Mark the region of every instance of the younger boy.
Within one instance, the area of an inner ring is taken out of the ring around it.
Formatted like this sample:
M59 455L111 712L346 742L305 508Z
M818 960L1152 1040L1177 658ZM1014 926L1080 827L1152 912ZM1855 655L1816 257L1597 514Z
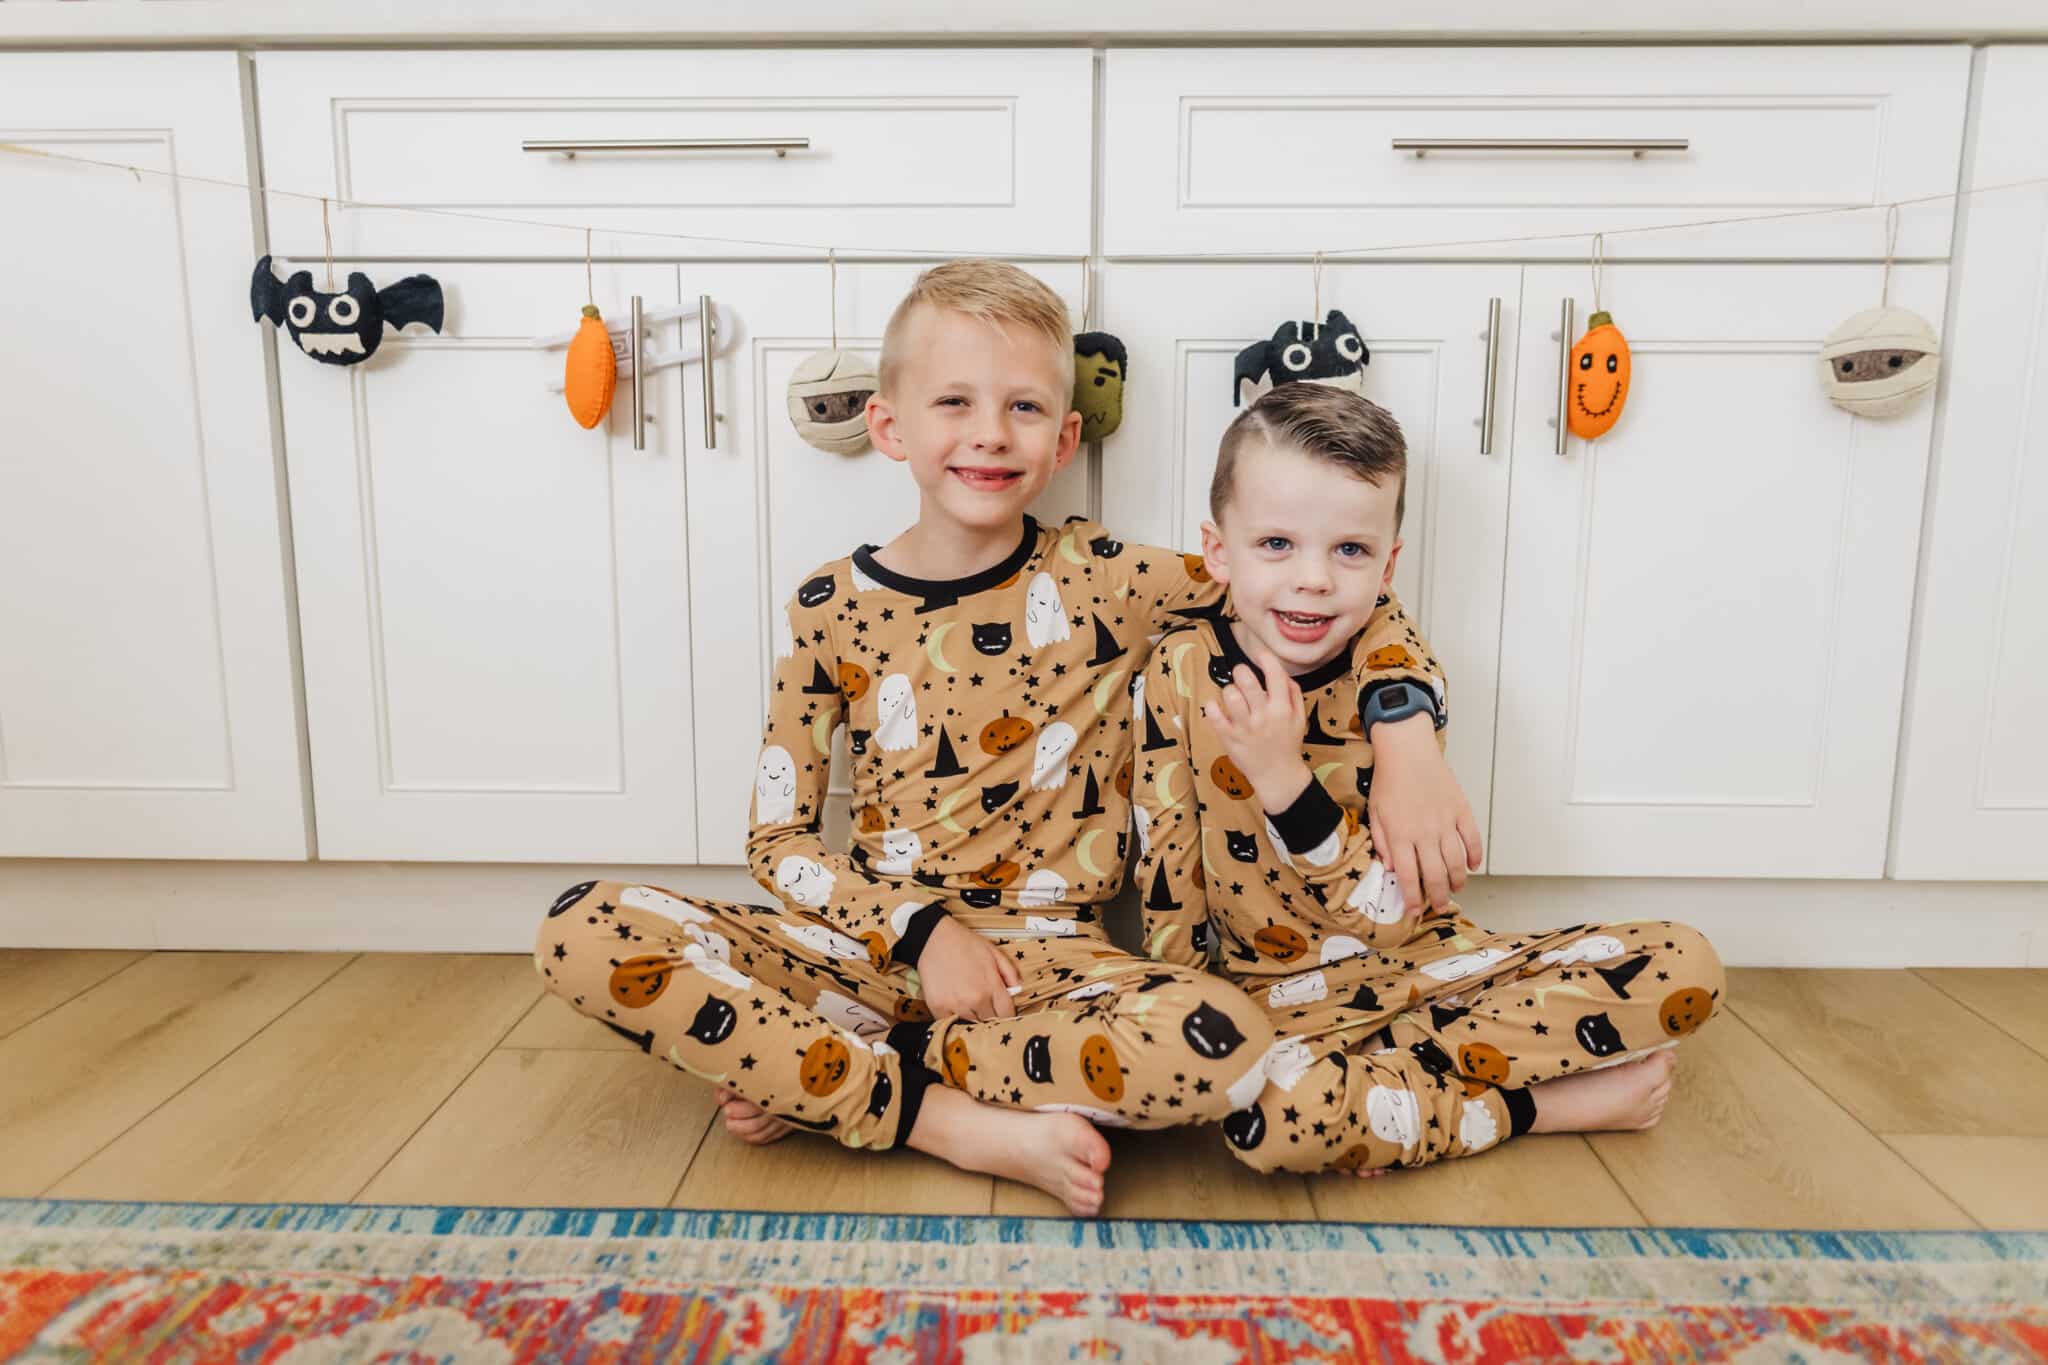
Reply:
M877 449L908 467L921 492L919 521L885 547L867 546L808 575L787 608L755 786L749 864L782 903L764 907L686 900L658 890L589 882L564 894L542 927L536 954L550 989L672 1063L720 1086L729 1129L751 1141L771 1140L797 1124L859 1148L902 1144L1047 1189L1079 1215L1099 1209L1108 1147L1089 1122L1148 1127L1219 1119L1258 1095L1272 1027L1238 990L1190 966L1164 966L1111 947L1094 909L1123 883L1134 736L1129 683L1157 631L1216 610L1220 592L1197 557L1122 543L1087 521L1041 527L1025 509L1079 445L1068 318L1058 296L1015 267L966 260L925 272L889 323L868 421ZM834 732L849 728L854 827L850 852L832 851L819 836Z
M1196 966L1205 958L1196 937L1211 921L1220 927L1221 971L1263 1005L1279 1036L1261 1096L1223 1124L1238 1157L1258 1170L1373 1172L1478 1152L1521 1132L1637 1128L1655 1124L1668 1094L1672 1045L1712 1015L1724 989L1721 962L1705 938L1686 926L1657 922L1580 926L1529 935L1489 934L1447 903L1424 912L1376 851L1378 830L1358 817L1374 773L1374 737L1443 723L1437 665L1406 623L1374 615L1391 590L1404 497L1405 445L1391 415L1360 397L1331 387L1287 383L1247 410L1224 435L1202 545L1211 576L1229 586L1232 614L1184 624L1162 635L1144 677L1145 728L1164 742L1140 753L1137 781L1147 950L1160 960ZM1427 675L1429 684L1351 673L1351 658Z

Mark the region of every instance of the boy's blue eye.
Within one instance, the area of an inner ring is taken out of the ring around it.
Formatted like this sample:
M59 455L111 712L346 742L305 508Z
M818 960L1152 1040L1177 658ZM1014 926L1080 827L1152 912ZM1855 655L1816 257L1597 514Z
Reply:
M1018 400L1016 406L1024 410L1034 412L1040 411L1040 405L1030 400Z
M1292 545L1286 537L1270 536L1261 539L1258 543L1261 548L1276 552L1284 551Z
M1368 548L1355 542L1348 542L1338 547L1340 555L1351 558L1370 557L1370 552Z

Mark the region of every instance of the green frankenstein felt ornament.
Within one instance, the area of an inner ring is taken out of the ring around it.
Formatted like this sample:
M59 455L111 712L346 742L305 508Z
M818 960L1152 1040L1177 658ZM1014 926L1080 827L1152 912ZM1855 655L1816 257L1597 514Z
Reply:
M1100 440L1119 430L1123 416L1123 394L1128 372L1127 350L1121 340L1109 333L1097 331L1077 334L1074 338L1075 378L1072 400L1073 407L1082 414L1082 440Z

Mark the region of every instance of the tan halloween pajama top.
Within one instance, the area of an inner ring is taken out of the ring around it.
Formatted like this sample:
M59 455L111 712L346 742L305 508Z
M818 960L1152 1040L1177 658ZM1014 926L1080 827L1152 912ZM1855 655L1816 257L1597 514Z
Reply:
M911 1130L925 1087L937 1079L985 1101L1024 1109L1072 1109L1105 1124L1151 1127L1220 1119L1258 1096L1273 1028L1243 994L1192 963L1159 963L1112 947L1095 910L1121 886L1132 821L1133 677L1162 629L1219 615L1221 595L1197 556L1123 543L1079 518L1054 528L1028 521L1016 549L999 565L964 580L922 581L888 571L867 547L821 568L800 586L780 625L769 713L754 783L749 863L780 903L767 907L708 901L616 882L588 882L563 893L540 928L535 955L550 989L659 1057L848 1146L893 1146ZM995 939L1020 969L1014 1020L931 1019L914 966L940 914ZM819 837L834 731L849 729L854 826L850 851L834 852Z
M1298 680L1308 714L1302 753L1315 779L1287 810L1267 813L1201 713L1246 657L1227 617L1191 621L1162 635L1144 672L1135 785L1147 952L1161 961L1197 967L1209 960L1213 929L1222 971L1265 1009L1277 1036L1262 1094L1223 1123L1239 1159L1260 1170L1316 1171L1416 1165L1480 1151L1529 1128L1542 1097L1535 1083L1626 1060L1690 1034L1715 1011L1724 989L1722 966L1710 943L1684 924L1642 921L1516 935L1488 933L1451 907L1404 919L1403 891L1374 850L1364 813L1374 759L1360 722L1362 696L1399 682L1372 670L1421 670L1435 694L1439 731L1444 723L1441 673L1421 641L1385 599L1348 655ZM1371 661L1368 671L1353 671L1348 659Z

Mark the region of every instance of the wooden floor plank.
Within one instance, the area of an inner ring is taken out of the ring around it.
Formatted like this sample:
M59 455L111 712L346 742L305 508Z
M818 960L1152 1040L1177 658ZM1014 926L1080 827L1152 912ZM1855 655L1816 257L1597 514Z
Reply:
M1681 1046L1673 1095L1659 1126L1646 1133L1591 1134L1588 1141L1637 1207L1656 1226L1710 1225L1773 1228L1967 1228L1973 1224L1963 1211L1782 1057L1739 1017L1723 1015Z
M2044 1056L2048 1056L2048 969L1996 968L1918 969L1913 973Z
M1731 971L1729 1007L1814 1083L1874 1132L2048 1137L2048 1060L1910 972L1863 970Z
M53 1187L54 1197L345 1202L352 1198L454 1090L532 1004L541 989L524 956L378 955L353 962L228 1059Z
M0 950L0 1038L11 1033L149 954L144 950Z
M347 957L309 954L156 953L0 1039L0 1195L37 1195L184 1088L344 966Z
M356 1202L574 1206L659 1206L667 1202L688 1167L716 1110L710 1089L639 1054L593 1056L571 1050L499 1050L493 1052L359 1195Z
M558 996L544 993L500 1045L509 1048L590 1050L638 1052L638 1046L597 1021L579 1013Z
M798 1132L766 1147L751 1146L729 1136L720 1123L714 1122L672 1201L674 1207L700 1209L751 1209L798 1212L915 1213L981 1215L989 1212L993 1178L958 1170L925 1154L909 1150L855 1151L814 1134Z
M1308 1182L1317 1215L1328 1220L1379 1223L1425 1223L1471 1226L1642 1226L1644 1218L1583 1137L1567 1133L1522 1136L1492 1152L1367 1179L1338 1175L1318 1176Z
M1885 1140L1920 1172L1988 1229L2048 1231L2048 1139L2025 1137L1975 1137L1944 1135L1891 1135Z
M1265 1176L1250 1170L1231 1155L1219 1125L1159 1130L1107 1130L1113 1151L1101 1217L1119 1218L1306 1220L1317 1217L1303 1177L1291 1175ZM1066 1210L1053 1198L1027 1186L999 1180L993 1210L1000 1215L1066 1216Z

